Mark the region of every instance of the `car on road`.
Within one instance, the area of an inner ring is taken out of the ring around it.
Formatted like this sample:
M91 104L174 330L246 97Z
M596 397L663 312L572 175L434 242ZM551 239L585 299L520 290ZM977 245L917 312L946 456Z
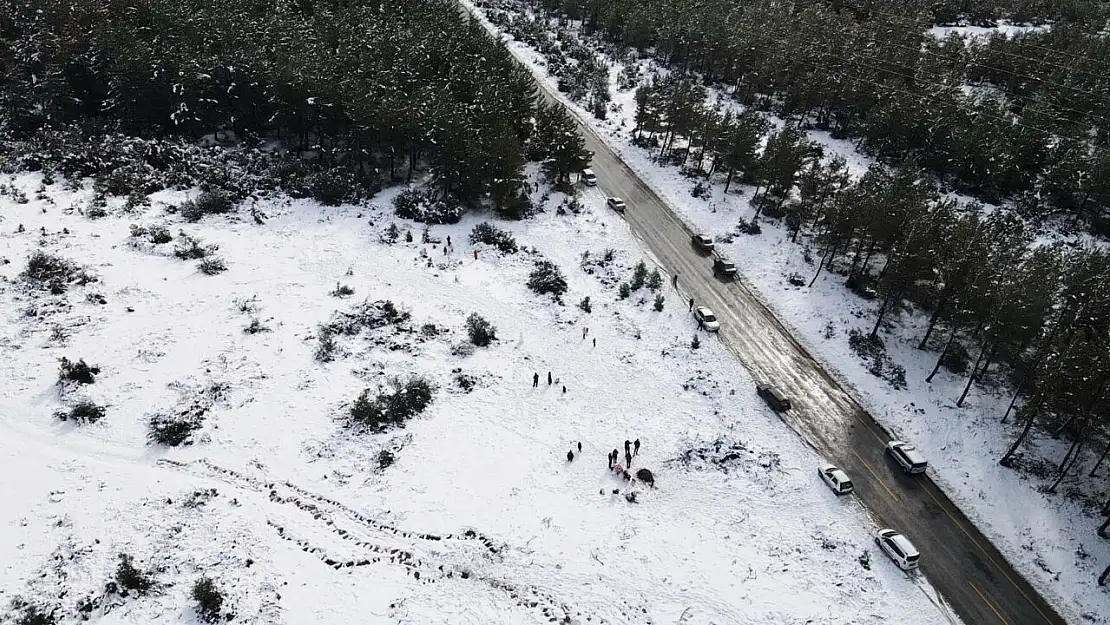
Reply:
M714 274L726 278L731 278L735 277L737 270L736 265L725 257L715 254L713 268Z
M597 175L589 168L582 170L581 177L581 181L587 186L597 186L598 182Z
M607 197L607 203L608 207L620 213L624 213L626 208L626 203L621 198L615 197Z
M709 235L703 234L694 234L692 237L692 244L700 250L704 252L711 252L714 248L714 241Z
M920 554L916 547L903 535L892 529L885 528L878 531L875 536L875 542L884 553L901 569L905 571L913 570L918 568Z
M833 465L829 464L825 464L818 467L818 472L822 480L838 495L843 495L851 493L854 489L854 485L848 476L844 471Z
M791 402L783 393L773 386L762 384L757 384L757 393L771 408L777 412L783 412L791 409Z
M708 307L700 306L694 309L694 317L698 322L700 327L710 332L717 332L720 327L719 322L712 311Z
M902 468L906 473L913 474L925 473L927 467L927 461L922 453L915 446L903 441L893 440L886 444L886 450Z

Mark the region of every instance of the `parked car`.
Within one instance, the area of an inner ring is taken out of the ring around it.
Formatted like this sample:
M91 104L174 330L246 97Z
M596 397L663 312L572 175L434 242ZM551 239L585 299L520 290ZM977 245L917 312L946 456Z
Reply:
M581 177L581 182L587 186L597 186L598 182L597 175L589 168L582 170Z
M694 317L699 323L700 327L710 332L717 332L720 327L719 322L712 311L708 307L699 306L694 309Z
M714 258L713 270L716 275L728 278L732 278L737 274L737 269L734 263L720 255L716 255Z
M880 529L875 536L875 542L884 553L901 569L905 571L917 569L919 564L920 553L914 545L903 535L892 529Z
M847 474L842 470L831 464L827 464L819 467L818 472L823 481L838 495L850 494L854 489L854 486Z
M915 446L903 441L894 440L887 443L886 450L903 469L906 473L913 474L924 473L927 468L927 461L922 453Z
M714 248L714 241L709 235L703 234L696 234L692 236L692 244L700 250L704 252L711 252Z
M769 385L757 384L757 392L771 408L777 412L783 412L791 409L791 403L789 399L776 388Z
M624 213L626 208L626 203L621 198L615 197L608 197L607 200L607 205L612 209L620 213Z

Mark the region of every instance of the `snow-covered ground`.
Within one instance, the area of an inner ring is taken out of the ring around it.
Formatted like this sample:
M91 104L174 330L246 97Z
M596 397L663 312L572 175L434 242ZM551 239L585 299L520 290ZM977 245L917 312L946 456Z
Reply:
M564 99L579 119L591 124L612 148L694 228L716 237L735 235L731 243L718 243L737 263L745 279L806 347L840 379L885 427L920 446L931 459L931 476L1069 620L1110 624L1110 590L1097 586L1097 576L1110 561L1110 546L1094 534L1100 520L1095 520L1073 499L1041 492L1056 477L1039 478L1000 467L997 463L1016 435L1016 429L998 424L1010 400L1009 389L992 384L974 386L962 409L954 406L967 380L942 369L931 384L924 382L938 354L916 349L925 320L921 314L901 315L892 331L883 335L888 355L905 368L907 387L899 391L869 372L869 366L848 347L850 330L871 331L876 303L866 301L844 288L842 275L824 272L812 288L791 286L787 278L795 273L809 282L817 268L806 257L820 258L820 250L808 248L803 238L794 244L780 222L761 220L762 235L737 234L738 219L751 220L755 210L747 203L753 189L734 182L727 196L719 178L709 198L699 199L690 194L695 181L681 175L677 167L662 165L652 159L652 153L630 144L635 112L634 90L618 90L616 78L621 68L614 63L610 72L612 101L606 120L600 122L581 107ZM1032 437L1023 448L1026 465L1047 465L1063 458L1067 443L1047 437ZM855 151L850 141L833 139L827 132L810 131L809 138L845 158L853 175L861 175L873 161ZM555 87L540 53L507 35L509 48L549 87ZM1088 478L1078 496L1101 502L1106 499ZM1072 475L1086 476L1095 458L1089 456ZM711 88L709 96L723 102L729 98ZM1068 479L1059 490L1062 494L1075 487ZM652 61L640 60L645 72L653 69Z
M929 35L938 39L943 39L955 34L970 41L974 39L985 39L997 35L1012 38L1016 35L1025 33L1046 31L1050 29L1050 25L1027 25L1015 24L1005 21L1000 21L995 27L988 27L964 25L950 26L934 26L926 31Z
M507 256L466 240L478 216L430 232L454 245L422 244L420 226L392 218L387 190L369 207L324 208L307 201L276 200L259 206L268 217L262 226L246 215L216 216L191 225L165 210L183 195L158 193L151 207L92 220L72 209L88 205L92 191L48 187L38 200L36 174L9 180L33 199L26 204L0 200L0 295L4 318L0 340L0 484L0 615L17 596L57 611L59 621L72 622L82 601L95 622L135 624L193 622L190 585L205 574L225 590L236 622L269 623L890 623L953 623L921 576L905 576L873 548L870 518L853 498L836 498L816 477L817 458L754 398L752 382L726 349L707 334L693 350L694 324L680 304L655 311L650 291L619 301L609 271L626 278L643 255L621 220L602 209L600 194L587 195L582 215L546 212L529 221L504 224L529 251ZM388 376L424 375L438 386L432 406L402 429L375 435L348 430L342 417L357 394ZM392 300L411 321L339 339L341 356L329 364L315 361L317 327L337 311L380 300ZM228 270L209 276L167 252L176 243L135 245L129 225L162 224L217 246ZM31 288L18 276L36 249L80 263L98 280L56 296ZM195 445L169 449L147 444L148 416L192 404L208 408ZM629 485L606 470L608 451L636 438L644 444L632 466L652 469L658 488L635 487L638 503L625 500ZM563 307L525 288L535 251L562 266L570 286ZM121 552L154 573L159 587L145 598L105 593ZM95 383L62 393L56 384L62 356L101 367ZM498 342L467 354L464 319L475 311L497 326ZM79 427L51 416L84 396L108 408L103 420ZM583 252L599 257L607 247L617 251L609 266L588 274L580 267ZM414 233L414 243L383 244L379 238L391 222ZM355 289L346 299L329 295L339 282ZM393 466L378 468L382 449L393 452ZM575 305L589 295L592 314Z

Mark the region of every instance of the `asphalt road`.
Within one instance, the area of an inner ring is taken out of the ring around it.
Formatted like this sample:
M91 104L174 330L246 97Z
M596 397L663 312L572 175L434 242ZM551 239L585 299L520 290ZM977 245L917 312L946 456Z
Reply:
M922 552L920 569L945 600L966 625L1053 625L1066 623L941 491L927 475L906 476L885 452L885 444L891 437L797 341L742 280L722 281L714 276L711 259L691 246L692 233L652 188L627 166L582 119L577 119L588 149L594 153L592 165L602 193L623 198L629 204L624 217L634 234L670 274L679 274L678 287L684 302L692 297L698 305L710 306L721 322L720 337L758 381L774 384L791 398L794 408L781 416L784 422L820 454L849 473L855 485L855 494L880 525L902 531ZM871 566L895 566L876 548ZM557 99L539 82L542 95L549 100ZM697 330L692 315L689 322L691 334ZM913 623L911 614L904 622Z

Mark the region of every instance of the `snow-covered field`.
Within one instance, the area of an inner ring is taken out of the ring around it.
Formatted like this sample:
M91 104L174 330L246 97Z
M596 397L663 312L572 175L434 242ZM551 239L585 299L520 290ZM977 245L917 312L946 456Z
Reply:
M905 368L907 388L899 391L869 372L867 364L848 347L850 330L871 331L876 303L863 300L843 287L843 276L824 272L812 288L791 286L787 278L795 273L809 282L817 268L806 256L819 258L820 250L807 248L804 237L794 244L780 222L761 220L762 235L737 234L738 220L751 220L755 210L747 203L753 188L734 183L726 196L719 177L709 198L699 199L690 194L695 181L680 175L678 168L657 163L650 152L630 144L635 112L634 90L618 90L616 78L621 68L613 63L610 74L613 100L605 121L596 120L589 112L561 97L579 119L592 125L621 158L677 210L692 227L716 237L736 235L731 243L717 243L737 262L744 278L807 348L828 367L887 428L923 448L931 460L931 476L1069 620L1110 624L1110 590L1097 586L1097 576L1110 561L1110 546L1094 534L1100 521L1089 516L1073 499L1041 492L1056 477L1037 478L1000 467L997 462L1012 441L1016 428L998 425L1011 398L1008 389L992 384L974 386L962 409L954 406L967 379L942 370L931 384L924 382L938 354L915 349L923 333L924 315L901 315L893 330L883 335L888 355ZM808 137L824 146L827 155L841 154L855 176L864 173L872 160L856 152L849 141L833 139L827 132L811 131ZM1033 436L1023 449L1026 465L1057 463L1068 447L1065 441ZM504 34L513 53L553 90L555 81L547 74L541 54ZM1077 496L1101 503L1107 496L1086 479ZM1086 476L1095 458L1089 455L1072 476ZM711 89L709 96L725 103L729 97ZM1059 493L1074 489L1074 480L1065 480ZM652 61L640 60L644 72L655 70Z
M646 289L623 301L600 278L610 271L625 277L643 256L621 220L604 212L599 194L587 195L585 214L560 216L550 209L533 220L505 225L529 251L507 256L466 239L479 217L430 231L454 247L421 243L420 227L391 217L388 190L367 207L324 208L308 201L275 200L260 207L269 218L260 226L247 215L213 216L191 225L165 210L184 195L160 193L148 209L92 220L80 214L93 192L49 187L38 200L36 174L9 180L34 200L0 202L0 294L5 322L0 340L0 485L0 615L19 596L69 622L82 613L102 623L194 623L190 586L205 574L225 590L236 623L829 623L952 623L921 576L907 577L873 548L870 520L853 498L836 498L815 476L816 457L758 402L745 371L714 338L703 334L700 349L691 349L694 324L680 304L656 313ZM361 390L410 373L426 376L438 386L431 407L403 428L379 435L346 429L343 416ZM329 364L315 361L317 326L339 311L381 300L392 300L411 320L339 339L341 356ZM228 270L209 276L167 251L177 242L136 244L129 225L162 224L217 246ZM98 279L56 296L31 287L19 275L36 249L76 262ZM147 443L149 415L192 406L208 409L194 445L169 449ZM627 501L628 484L607 471L606 453L637 437L644 444L632 467L652 469L658 488L636 487L638 502ZM534 251L562 266L570 285L563 307L525 288ZM139 597L105 592L123 552L158 581L153 593ZM62 356L100 366L94 383L63 392L56 383ZM103 420L78 427L51 416L84 396L108 408ZM467 354L464 321L474 311L497 326L498 342ZM581 254L608 248L617 250L609 266L590 275L580 268ZM382 232L394 221L417 242L381 243ZM346 299L329 295L339 282L355 289ZM383 448L396 458L392 466L378 467ZM591 314L575 305L589 295Z

